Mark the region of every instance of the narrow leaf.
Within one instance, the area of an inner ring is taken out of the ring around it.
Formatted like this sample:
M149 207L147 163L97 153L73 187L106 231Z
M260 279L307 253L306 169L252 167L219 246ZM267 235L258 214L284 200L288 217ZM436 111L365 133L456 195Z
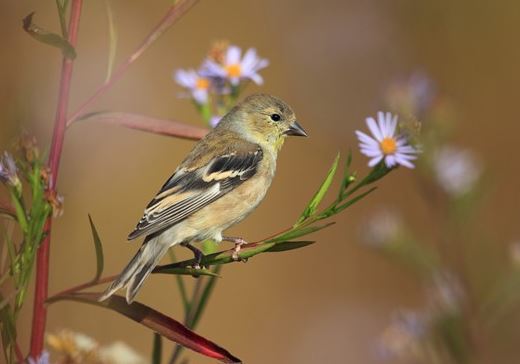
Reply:
M205 287L202 294L197 308L195 314L191 323L191 327L195 328L199 321L204 311L213 290L217 281L216 281L215 277L211 277ZM215 266L214 269L214 273L218 275L222 267L223 266Z
M322 225L302 228L289 232L268 241L260 243L251 243L246 245L239 251L238 256L241 260L246 260L254 256L267 251L275 245L297 237L309 234L325 228L334 224L334 222ZM204 266L208 266L233 263L235 262L232 256L232 251L229 250L207 255L202 258L201 264ZM160 273L167 270L179 268L184 268L192 266L196 263L194 259L190 259L166 265L156 267L153 272L156 273Z
M156 134L171 136L192 140L198 140L205 136L208 132L208 129L198 127L176 121L164 119L156 118L149 116L137 114L121 112L99 112L85 115L77 121L93 121L122 126L133 129L150 132Z
M122 296L114 295L107 300L102 302L97 302L100 294L96 293L77 293L73 294L66 294L51 298L50 302L54 301L69 300L90 304L112 310L156 332L162 336L185 347L209 357L220 360L225 363L241 363L241 361L223 348L190 330L179 322L143 304L136 302L128 305L126 301Z
M152 359L151 363L154 364L161 364L162 354L162 337L159 333L154 333L153 336L153 342Z
M336 214L342 211L348 207L354 204L362 199L377 189L377 187L372 187L372 188L365 192L355 197L343 204L339 206L334 209L334 214Z
M271 248L276 243L272 242L265 243L252 243L246 246L243 246L238 254L239 258L246 260ZM201 265L205 266L209 266L221 264L226 264L235 262L232 257L232 251L230 250L207 255L202 258ZM154 273L159 273L165 270L175 268L183 268L192 266L196 263L194 258L166 265L159 266L154 269Z
M72 45L68 41L58 34L49 32L43 29L32 22L34 12L33 11L23 19L23 29L36 40L52 46L61 49L64 56L70 59L74 59L76 56L76 52Z
M68 35L68 31L66 21L66 10L68 5L68 1L56 0L56 4L57 6L61 29L63 38L65 38L66 39Z
M178 275L175 275L176 280L179 291L183 305L184 309L184 312L187 312L189 308L189 303L187 295L186 289L183 278L182 276L177 274ZM169 255L172 262L176 262L177 260L174 251L174 249L169 249Z
M307 206L298 220L297 225L306 219L310 216L313 215L319 205L323 199L330 186L333 181L338 165L340 154L339 156L339 152L329 170L325 179L318 190L312 198Z
M355 174L351 174L350 172L350 168L352 161L352 153L350 150L344 167L344 170L342 182L339 191L337 200L338 202L343 200L345 196L345 192L348 187L355 181Z
M323 225L303 227L304 228L296 228L279 236L269 240L266 242L272 242L277 243L290 240L306 235L313 233L328 227L334 224L334 222L330 222Z
M272 247L269 249L265 251L267 252L281 252L302 248L308 246L315 243L315 241L284 241L286 242L281 242L276 244Z
M108 26L109 40L109 48L108 57L107 72L105 82L108 82L111 78L115 62L115 58L116 54L118 37L115 25L114 18L111 5L110 4L110 0L105 1L106 6Z
M186 267L187 268L175 268L163 269L159 271L154 270L152 273L172 274L177 275L203 276L209 276L218 278L220 276L219 275L207 269L198 269Z
M89 213L88 217L91 229L95 248L96 256L96 273L94 279L95 282L100 278L103 272L104 266L104 259L102 243L93 221Z

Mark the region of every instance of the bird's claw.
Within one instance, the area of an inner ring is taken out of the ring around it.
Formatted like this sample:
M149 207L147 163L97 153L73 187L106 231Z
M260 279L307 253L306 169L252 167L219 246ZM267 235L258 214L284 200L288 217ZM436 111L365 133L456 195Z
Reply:
M232 256L231 255L232 260L236 262L240 261L245 263L246 261L247 263L247 258L243 258L239 256L239 253L241 249L242 245L247 244L247 242L243 239L239 238L234 241L235 243L235 247L234 245Z

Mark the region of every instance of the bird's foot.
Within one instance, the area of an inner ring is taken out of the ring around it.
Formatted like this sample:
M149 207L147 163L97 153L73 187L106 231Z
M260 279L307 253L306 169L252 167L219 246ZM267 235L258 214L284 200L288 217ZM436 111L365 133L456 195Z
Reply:
M204 257L204 256L203 252L191 244L189 243L181 244L193 252L194 256L195 263L193 264L192 268L197 270L203 268L202 264L201 264ZM195 276L198 277L198 276L199 275Z
M229 241L235 243L233 250L232 256L231 256L233 261L238 261L247 262L247 258L242 258L238 255L242 247L242 245L247 244L247 241L242 238L236 237L224 237L223 240Z

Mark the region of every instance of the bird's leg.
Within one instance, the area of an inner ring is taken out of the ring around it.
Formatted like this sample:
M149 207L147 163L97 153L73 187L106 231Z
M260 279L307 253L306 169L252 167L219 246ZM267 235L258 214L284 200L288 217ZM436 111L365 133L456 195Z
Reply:
M241 249L242 245L247 244L247 241L242 238L238 237L229 237L225 236L224 235L223 240L227 241L232 242L236 245L235 246L233 250L232 259L235 261L242 261L246 263L247 259L240 258L238 254Z
M194 246L189 242L185 243L182 243L181 245L189 249L193 252L194 256L194 258L196 262L194 266L195 269L201 269L201 263L204 256L203 252Z

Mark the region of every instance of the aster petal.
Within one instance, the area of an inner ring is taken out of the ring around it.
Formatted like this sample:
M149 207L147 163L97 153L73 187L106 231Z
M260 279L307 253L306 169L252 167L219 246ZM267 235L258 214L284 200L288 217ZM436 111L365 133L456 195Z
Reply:
M366 122L369 129L376 139L377 141L381 141L383 138L381 131L373 117L368 117L367 119L366 117Z
M381 135L383 139L389 136L387 130L387 125L384 113L380 111L377 114L377 123L381 132Z
M403 145L405 146L398 146L397 150L399 151L397 152L412 154L417 154L417 150L411 146L407 145Z
M263 79L258 73L254 73L249 75L243 75L247 78L249 78L258 85L262 85L263 83Z
M266 59L258 59L256 65L255 63L254 70L257 71L258 71L262 69L267 67L269 65L269 61Z
M175 72L174 77L175 81L180 85L184 87L189 89L193 89L195 87L197 78L195 71L191 70L185 71L187 70L180 69Z
M200 74L205 77L224 77L226 76L226 72L224 68L219 64L212 60L208 59L204 61L200 71Z
M355 132L360 142L367 144L371 146L378 147L379 145L378 141L377 141L373 138L369 136L363 132L359 131L356 130Z
M396 158L398 155L400 159L404 159L408 161L416 160L417 158L418 157L414 155L400 154L402 153L397 153L395 154Z
M401 165L405 167L412 169L416 167L407 159L401 157L403 156L399 155L396 155L396 162Z
M241 62L241 65L243 72L254 72L255 65L258 63L259 59L257 56L256 49L252 48L251 48L246 51L246 52Z
M383 157L381 154L380 156L373 158L369 161L368 165L369 167L373 167L379 163L383 158Z
M396 164L396 159L394 155L387 155L385 158L385 163L388 168L391 168L395 166Z
M196 89L192 91L192 95L196 102L200 104L205 104L207 101L208 97L208 93L206 89Z
M375 157L381 155L383 155L379 149L371 148L367 148L361 147L360 149L361 153L369 157Z
M240 64L241 52L241 51L240 47L232 45L228 47L226 54L225 64L227 65Z
M398 116L396 115L392 116L389 112L388 114L389 122L389 132L390 132L392 136L394 136L396 131L398 120Z

